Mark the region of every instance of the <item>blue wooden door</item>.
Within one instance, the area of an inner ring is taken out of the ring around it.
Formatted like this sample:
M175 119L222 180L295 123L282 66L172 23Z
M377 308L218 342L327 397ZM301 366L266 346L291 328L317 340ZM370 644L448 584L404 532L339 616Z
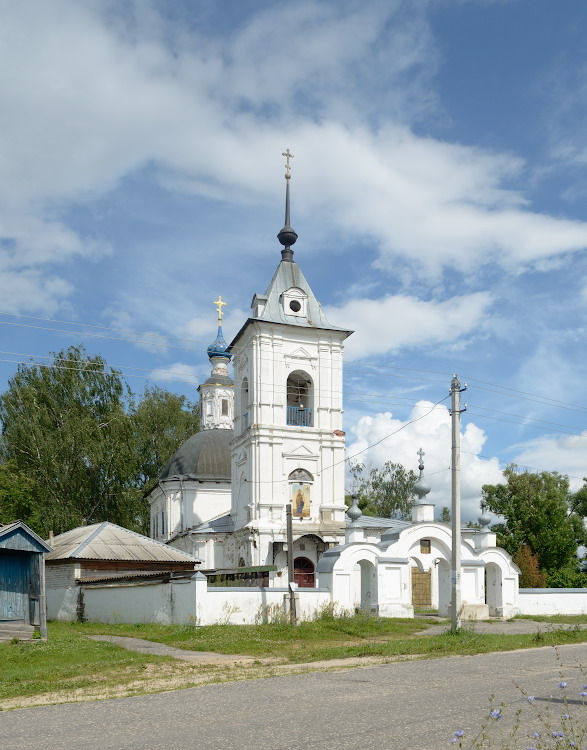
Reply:
M25 554L0 554L0 620L25 620L28 624L29 618L29 568L30 556Z

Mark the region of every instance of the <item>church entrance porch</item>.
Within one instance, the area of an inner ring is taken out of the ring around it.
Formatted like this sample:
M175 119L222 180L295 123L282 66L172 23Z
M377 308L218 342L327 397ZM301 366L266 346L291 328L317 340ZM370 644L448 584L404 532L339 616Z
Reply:
M297 557L294 561L294 581L299 588L313 588L315 585L315 568L313 563L308 558L302 557Z

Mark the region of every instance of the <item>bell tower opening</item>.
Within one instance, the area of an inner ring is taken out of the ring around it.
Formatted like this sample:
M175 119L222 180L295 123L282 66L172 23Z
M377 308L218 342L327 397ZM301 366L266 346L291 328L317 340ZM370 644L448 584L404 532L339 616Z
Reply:
M314 425L313 416L313 385L311 377L305 372L301 370L297 370L290 373L287 379L286 389L287 397L287 417L286 424L291 426L306 427L310 427Z

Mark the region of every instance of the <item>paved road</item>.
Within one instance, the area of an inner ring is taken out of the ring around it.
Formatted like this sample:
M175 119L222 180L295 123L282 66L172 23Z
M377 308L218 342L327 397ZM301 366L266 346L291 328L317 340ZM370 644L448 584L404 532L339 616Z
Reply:
M522 651L401 663L337 672L312 673L201 687L148 696L17 710L0 714L0 746L12 750L191 750L286 750L304 748L311 750L433 750L450 747L448 741L456 729L473 732L480 725L491 694L508 703L503 728L517 708L532 709L512 682L516 682L538 698L536 704L544 711L547 704L539 699L560 695L561 668L551 647ZM587 679L579 664L587 664L587 646L580 644L559 647L573 715L587 723L587 709L577 696ZM534 731L539 722L533 720L526 729ZM554 704L556 716L563 712L562 705ZM530 746L522 740L521 749Z

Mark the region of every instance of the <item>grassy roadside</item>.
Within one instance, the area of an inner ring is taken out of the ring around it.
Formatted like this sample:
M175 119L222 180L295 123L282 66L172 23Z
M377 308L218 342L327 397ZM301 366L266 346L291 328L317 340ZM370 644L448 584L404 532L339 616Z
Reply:
M587 642L587 630L559 628L557 620L546 623L539 633L510 635L480 634L473 629L425 637L418 633L427 623L419 618L415 620L389 620L357 616L350 618L325 618L293 627L283 624L248 626L217 625L202 628L148 625L110 625L67 623L49 623L49 642L25 642L0 644L0 707L5 709L36 705L142 694L222 681L257 678L283 674L284 665L326 669L331 659L353 659L368 664L413 658L431 658L501 651L570 643ZM165 657L131 652L109 643L92 641L86 635L103 634L136 637L163 643L190 651L211 651L252 656L255 661L246 665L211 664L205 666L187 663ZM565 618L565 622L575 623L574 618Z

